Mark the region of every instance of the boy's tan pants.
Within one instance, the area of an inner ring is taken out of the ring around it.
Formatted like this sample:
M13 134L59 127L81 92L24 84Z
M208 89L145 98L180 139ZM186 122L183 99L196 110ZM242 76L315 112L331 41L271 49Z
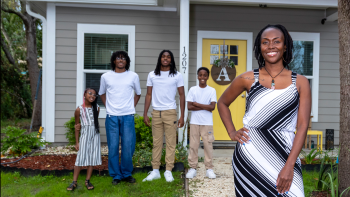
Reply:
M165 132L166 146L166 159L165 157L166 165L166 170L170 171L174 168L175 153L176 143L177 121L177 114L175 109L170 109L172 110L167 110L163 111L153 110L152 115L152 130L153 140L152 161L152 165L153 169L159 169L160 165L161 165L160 160L162 155L163 141L164 132Z
M191 124L190 127L190 150L188 158L189 166L192 168L196 169L198 162L198 150L200 142L200 137L202 137L202 139L204 146L205 159L204 162L206 169L213 169L212 159L212 155L213 147L212 142L214 142L213 127L214 126L208 125L199 125Z

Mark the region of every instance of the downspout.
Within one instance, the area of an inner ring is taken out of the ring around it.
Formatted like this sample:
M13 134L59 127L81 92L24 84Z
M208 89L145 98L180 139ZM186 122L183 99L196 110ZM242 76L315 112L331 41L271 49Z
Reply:
M47 32L47 23L46 18L41 15L38 14L31 11L29 2L27 2L26 6L26 10L28 14L32 16L41 20L42 22L42 67L43 71L42 86L42 127L44 128L42 133L42 137L44 141L46 138L46 85L47 77L46 70L47 63L46 65L47 60L46 55Z

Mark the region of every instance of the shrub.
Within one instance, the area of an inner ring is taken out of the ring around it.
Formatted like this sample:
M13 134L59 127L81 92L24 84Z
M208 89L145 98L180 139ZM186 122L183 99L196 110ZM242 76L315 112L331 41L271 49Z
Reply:
M308 155L305 151L302 150L301 153L303 155L305 163L308 164L314 164L314 160L317 156L321 154L321 152L320 151L316 149L312 149Z
M65 126L67 132L66 132L65 136L66 134L66 138L68 141L68 145L74 145L76 144L75 133L75 117L71 117L71 119L67 121L64 125L64 128ZM79 136L80 138L80 134L79 132Z
M143 149L148 149L146 148L152 149L153 147L153 143L152 128L147 126L143 121L144 121L144 119L143 117L136 114L135 115L135 120L134 118L135 123L136 141L136 150ZM153 118L149 117L150 122L151 124L152 119Z
M1 132L5 134L5 137L1 140L2 142L1 153L5 153L8 149L10 149L10 153L16 156L22 155L27 153L33 149L46 145L49 142L43 141L42 142L42 138L38 138L37 136L37 132L33 132L28 134L25 134L26 130L25 129L21 129L16 127L8 126Z
M142 149L136 150L134 154L132 159L133 161L133 165L134 167L138 167L151 166L152 156L152 150L149 148L144 148L146 149Z
M188 153L189 145L188 145L185 147L180 143L176 145L175 156L175 162L182 162L184 164L185 168L189 168L188 157Z

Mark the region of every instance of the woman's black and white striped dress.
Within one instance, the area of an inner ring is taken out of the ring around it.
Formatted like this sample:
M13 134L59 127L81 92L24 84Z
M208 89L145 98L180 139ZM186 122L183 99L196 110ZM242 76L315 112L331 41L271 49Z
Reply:
M79 106L80 110L81 133L79 143L79 149L76 160L75 165L76 166L93 166L100 165L102 164L101 155L100 133L95 132L95 127L93 113L93 109L91 108L85 108L85 115L83 114L83 110L84 110L82 106ZM96 108L99 108L98 104Z
M284 166L292 148L295 135L294 132L296 127L299 102L299 94L296 85L296 80L297 74L293 72L291 77L293 82L288 88L273 90L262 86L259 82L259 69L255 69L254 72L255 81L252 85L249 93L246 99L246 112L243 121L244 125L249 131L249 135L252 141L244 145L237 143L234 153L232 163L234 174L235 189L236 195L245 197L252 196L263 196L270 197L279 195L275 187L277 181L278 175ZM295 165L292 185L288 193L281 196L296 197L304 197L304 191L300 159L298 158Z

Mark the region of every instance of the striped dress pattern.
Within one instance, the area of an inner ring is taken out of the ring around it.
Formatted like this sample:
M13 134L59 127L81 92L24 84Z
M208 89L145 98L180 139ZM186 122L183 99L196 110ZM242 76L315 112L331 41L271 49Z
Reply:
M249 93L246 99L246 111L243 120L244 127L249 130L248 134L252 141L243 145L237 143L233 156L232 162L232 166L234 173L234 179L236 196L248 197L249 196L269 197L273 196L304 197L304 192L300 158L295 162L293 181L291 187L288 193L278 195L278 193L275 187L277 181L278 175L284 166L292 148L295 135L294 132L296 127L299 104L299 94L296 85L297 74L292 71L292 84L284 89L270 89L263 86L259 83L259 69L254 69L254 75L255 81L252 85Z
M79 151L78 151L76 159L75 166L92 166L101 165L102 163L101 156L101 152L100 133L95 132L95 127L93 113L93 108L85 108L85 114L83 114L83 110L84 110L82 106L79 106L80 110L80 117L81 127L79 145ZM99 108L98 104L96 108ZM85 119L83 118L86 117Z

